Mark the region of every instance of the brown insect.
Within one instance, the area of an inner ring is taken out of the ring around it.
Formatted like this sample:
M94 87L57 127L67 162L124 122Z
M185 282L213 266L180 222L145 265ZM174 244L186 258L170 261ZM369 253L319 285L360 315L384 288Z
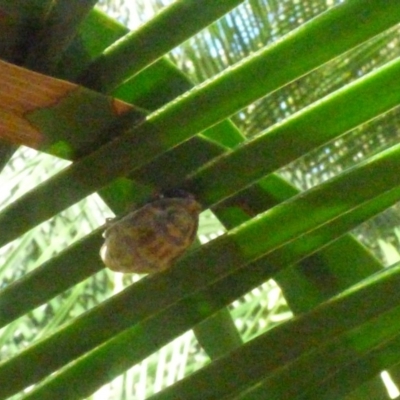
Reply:
M104 233L105 241L100 251L101 258L107 267L114 271L129 273L154 273L168 268L187 250L195 238L198 226L198 219L201 208L200 204L194 200L193 196L188 196L184 198L161 198L145 205L137 210L130 213L116 222L111 221Z

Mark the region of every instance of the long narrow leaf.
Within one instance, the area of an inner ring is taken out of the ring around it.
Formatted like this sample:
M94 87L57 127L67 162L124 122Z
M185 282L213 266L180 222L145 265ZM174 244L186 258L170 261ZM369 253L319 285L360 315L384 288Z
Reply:
M234 86L237 75L229 72L204 87L196 88L191 93L148 117L147 121L80 160L22 197L0 213L0 226L8 226L1 238L0 244L4 244L20 235L34 225L41 222L87 195L99 189L107 183L119 176L128 174L131 170L139 167L203 129L225 118L223 103L236 107L230 100L232 93L222 91L217 83L228 78ZM250 173L255 180L299 156L304 152L313 148L397 105L400 100L400 61L396 60L370 74L290 118L283 124L279 125L241 149L216 162L197 176L188 187L206 205L219 201L251 182ZM221 180L222 171L236 170L237 165L247 166L235 172L235 180ZM251 73L254 57L237 68L246 75ZM204 102L215 89L219 95L209 102ZM56 201L50 202L55 193L59 194ZM329 130L327 125L327 121L333 121ZM96 176L91 173L92 169L97 171ZM315 131L315 127L325 127L322 129ZM45 198L47 207L42 206ZM230 186L225 190L223 184ZM379 103L374 100L380 98Z
M397 59L383 67L346 86L266 130L263 134L242 146L235 151L216 159L193 176L192 181L185 184L190 188L192 187L202 194L202 201L206 204L212 204L248 185L250 181L257 180L290 162L311 150L333 139L355 127L391 109L400 103L400 96L391 90L400 75L400 59ZM235 179L225 179L225 174L221 171L234 171ZM382 92L383 87L388 85L388 91Z
M99 91L108 92L128 78L136 74L143 68L149 65L181 43L244 1L242 0L227 0L223 1L203 0L178 0L165 8L155 17L135 31L128 34L110 47L98 58L92 63L79 81L79 83ZM171 26L175 25L178 20L180 24L171 30ZM165 35L166 30L169 34Z

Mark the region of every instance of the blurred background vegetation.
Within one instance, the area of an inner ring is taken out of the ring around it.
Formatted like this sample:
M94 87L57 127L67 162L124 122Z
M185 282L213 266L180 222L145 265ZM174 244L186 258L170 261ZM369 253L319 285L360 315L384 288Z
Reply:
M203 82L266 45L273 43L286 34L329 8L339 4L341 0L248 0L224 17L170 52L167 56L196 84ZM233 117L233 121L247 137L251 137L346 84L399 56L399 30L397 26L355 49L249 106ZM33 269L47 259L102 224L112 213L97 195L92 195L11 243L0 250L0 287L4 287ZM400 110L394 110L313 151L280 170L279 174L301 190L306 190L330 178L399 141ZM102 270L90 278L2 329L0 336L1 358L10 356L63 323L104 300L141 277L135 276L123 276ZM192 332L187 332L89 397L94 400L143 399L207 364L209 359L198 343ZM245 342L276 325L291 318L292 314L277 284L271 280L232 304L231 308L235 324ZM8 204L28 190L27 181L33 187L66 166L68 162L21 147L12 157L3 170L1 177L0 204ZM399 260L400 222L400 206L396 205L359 227L352 233L373 252L383 265L388 266ZM103 11L131 29L135 29L173 1L161 0L102 0L97 4ZM210 211L201 216L199 238L204 243L223 233L224 228ZM396 388L384 373L392 398L396 397Z

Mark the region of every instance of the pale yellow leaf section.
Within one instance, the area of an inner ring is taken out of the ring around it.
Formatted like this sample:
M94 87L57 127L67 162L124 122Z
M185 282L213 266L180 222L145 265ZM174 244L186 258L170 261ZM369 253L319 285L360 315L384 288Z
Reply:
M27 120L24 116L28 113L34 110L53 106L72 91L79 87L78 85L65 81L37 73L0 60L0 139L2 139L15 144L24 145L35 148L39 147L44 138L40 131ZM113 99L114 112L119 115L133 108L132 106L119 100Z

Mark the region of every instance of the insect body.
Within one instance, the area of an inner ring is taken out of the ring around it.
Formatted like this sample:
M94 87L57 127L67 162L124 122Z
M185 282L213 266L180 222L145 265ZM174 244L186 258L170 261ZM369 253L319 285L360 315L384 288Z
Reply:
M104 233L105 241L101 249L100 254L106 266L115 271L129 273L154 273L170 267L176 259L180 257L192 243L196 235L198 224L198 217L202 207L191 197L186 198L163 198L150 203L119 220L111 223Z

